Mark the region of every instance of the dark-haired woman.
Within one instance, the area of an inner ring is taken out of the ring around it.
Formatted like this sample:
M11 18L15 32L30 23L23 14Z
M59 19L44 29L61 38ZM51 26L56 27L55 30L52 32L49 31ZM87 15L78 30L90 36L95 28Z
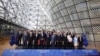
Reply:
M67 45L68 49L72 49L73 47L73 40L70 32L68 32L67 35L68 43L68 47Z

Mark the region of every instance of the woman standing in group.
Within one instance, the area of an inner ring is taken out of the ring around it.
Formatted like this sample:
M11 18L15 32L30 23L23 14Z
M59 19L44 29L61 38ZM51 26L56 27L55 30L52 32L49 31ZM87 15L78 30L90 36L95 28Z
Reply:
M67 33L68 45L68 49L72 49L73 47L73 40L70 32Z
M77 35L75 35L73 40L74 44L74 49L78 49L78 44L79 46L78 39Z

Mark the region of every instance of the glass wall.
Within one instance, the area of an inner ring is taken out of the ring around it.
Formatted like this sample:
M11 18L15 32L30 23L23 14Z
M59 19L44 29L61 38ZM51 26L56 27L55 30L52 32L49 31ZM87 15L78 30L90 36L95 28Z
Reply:
M22 26L15 25L11 23L7 23L6 21L5 22L0 20L0 36L6 36L6 35L10 35L12 30L14 30L15 33L17 33L18 32L18 30L25 30L25 28L21 27ZM6 23L5 23L6 22Z
M78 33L76 34L80 34L84 32L87 34L90 45L92 45L91 49L92 48L94 48L98 47L99 49L100 45L99 46L100 42L100 0L38 0L42 5L45 10L46 8L46 12L49 13L50 13L50 15L54 24L55 28L55 29L59 30L63 30Z

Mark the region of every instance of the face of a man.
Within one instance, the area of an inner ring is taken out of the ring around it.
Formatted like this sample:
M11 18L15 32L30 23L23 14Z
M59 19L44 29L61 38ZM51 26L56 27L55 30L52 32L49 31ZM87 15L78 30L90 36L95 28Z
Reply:
M32 34L31 30L30 33L31 34Z
M19 31L19 35L20 34L23 32Z

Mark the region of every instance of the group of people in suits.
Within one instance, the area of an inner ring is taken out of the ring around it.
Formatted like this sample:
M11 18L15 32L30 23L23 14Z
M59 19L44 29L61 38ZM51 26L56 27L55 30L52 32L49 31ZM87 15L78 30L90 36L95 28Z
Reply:
M19 30L15 37L15 41L16 45L21 46L23 46L23 48L42 48L42 49L46 48L50 48L65 49L82 49L83 47L83 45L84 41L82 36L78 36L76 33L66 32L62 31L64 32L58 31L54 31L56 30L50 31L43 30L37 31L32 31L34 30L26 31L27 30L23 31L20 30L20 32Z

